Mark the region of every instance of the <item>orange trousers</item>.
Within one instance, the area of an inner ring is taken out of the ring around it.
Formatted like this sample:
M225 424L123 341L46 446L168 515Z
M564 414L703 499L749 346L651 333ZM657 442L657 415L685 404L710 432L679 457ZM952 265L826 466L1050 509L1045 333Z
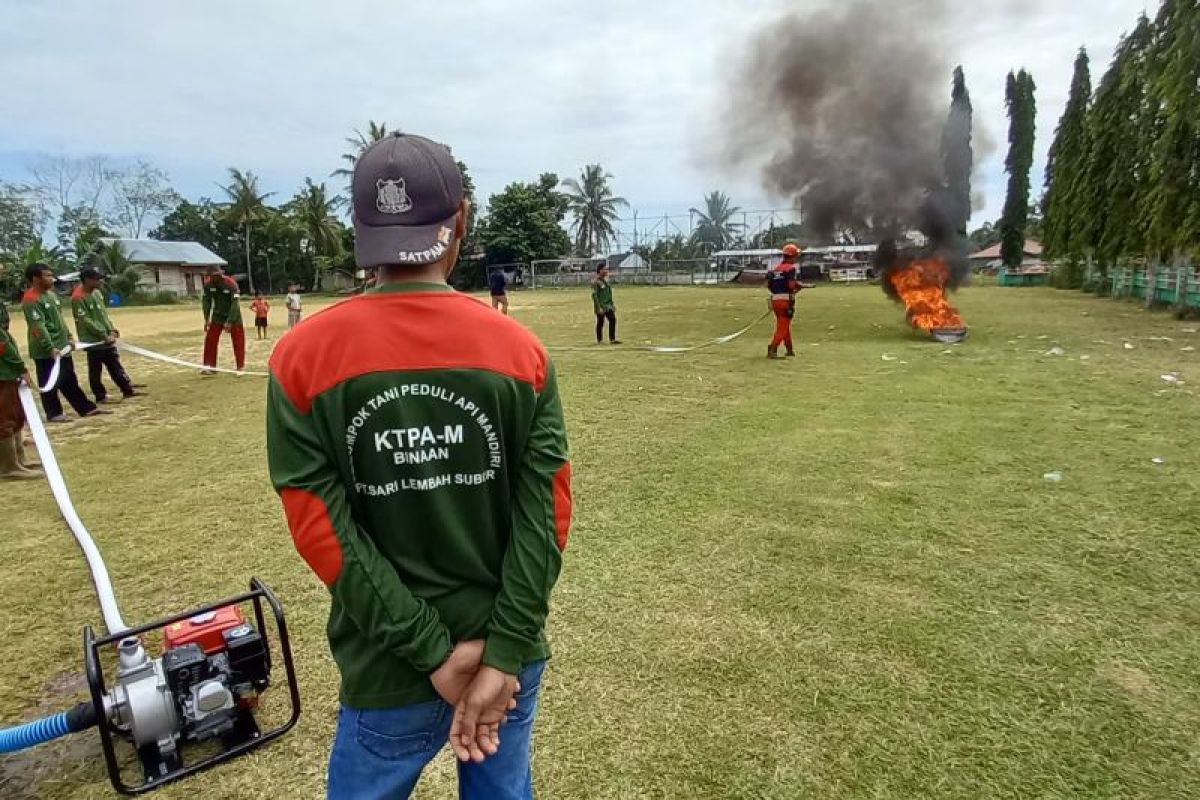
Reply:
M781 344L785 345L789 352L793 350L792 332L791 328L794 309L793 301L781 298L771 300L771 307L774 312L776 320L775 332L771 344L771 349L777 349Z

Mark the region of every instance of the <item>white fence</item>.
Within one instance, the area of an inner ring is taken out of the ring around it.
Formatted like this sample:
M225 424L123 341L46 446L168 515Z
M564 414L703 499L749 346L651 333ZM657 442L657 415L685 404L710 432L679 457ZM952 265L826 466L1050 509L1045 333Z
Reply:
M610 281L618 284L676 286L713 285L728 282L738 270L727 268L723 263L704 258L678 261L661 261L636 269L610 269ZM556 260L533 261L530 266L526 283L531 288L554 288L588 286L595 277L594 269L588 269L576 260Z

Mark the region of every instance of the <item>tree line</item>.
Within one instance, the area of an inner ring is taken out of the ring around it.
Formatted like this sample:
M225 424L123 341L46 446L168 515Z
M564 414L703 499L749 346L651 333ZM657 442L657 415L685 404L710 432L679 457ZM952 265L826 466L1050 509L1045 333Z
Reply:
M1088 54L1081 49L1076 59L1068 104L1058 125L1046 172L1042 205L1045 245L1049 256L1060 263L1055 283L1065 288L1087 288L1105 292L1109 270L1127 264L1181 264L1200 253L1200 0L1165 0L1153 20L1143 13L1132 31L1122 38L1110 66L1093 91Z
M89 264L102 268L123 295L134 296L140 277L119 246L103 244L102 239L149 237L158 241L196 241L228 262L230 273L243 277L251 290L278 291L292 282L319 291L331 272L354 273L354 236L344 195L310 178L286 201L263 189L254 171L229 167L218 196L184 200L171 186L167 173L145 162L119 168L103 158L42 160L30 168L32 179L27 185L0 181L0 289L7 298L20 290L24 266L41 261L59 270L73 270ZM555 173L545 173L530 181L515 181L490 197L485 208L476 207L473 182L465 163L458 161L473 208L455 282L464 287L483 285L489 265L606 254L617 244L620 212L630 204L612 191L613 176L597 163L585 166L577 178L560 179ZM734 245L779 245L801 233L795 226L782 226L749 238L736 218L741 211L723 192L709 192L701 208L693 208L693 231L636 248L644 256L657 260L697 258ZM341 155L343 166L329 175L348 181L363 150L395 131L385 122L371 121L346 140L349 150ZM43 240L46 229L55 231L53 244Z

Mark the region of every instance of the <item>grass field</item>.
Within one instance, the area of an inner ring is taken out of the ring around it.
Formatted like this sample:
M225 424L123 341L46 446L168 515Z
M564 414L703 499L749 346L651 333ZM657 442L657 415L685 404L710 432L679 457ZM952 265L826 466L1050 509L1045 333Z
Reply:
M1199 326L1128 304L1042 289L968 288L957 299L973 331L969 342L951 349L917 337L877 287L823 287L804 295L797 321L801 359L776 363L763 359L768 323L733 343L685 357L607 349L562 351L558 358L576 468L577 518L549 624L556 651L545 687L534 768L540 795L553 798L1200 798L1200 408ZM318 798L337 705L335 669L323 638L328 595L293 550L265 470L262 379L201 376L126 356L127 365L154 393L106 417L52 431L79 509L106 553L127 619L146 620L240 591L253 573L274 586L286 605L298 655L304 714L296 731L258 754L158 794L162 798ZM71 703L81 689L81 628L100 621L82 559L42 483L0 488L6 569L0 572L0 720L10 724ZM629 343L690 343L736 330L764 309L760 290L617 288L623 338ZM0 761L0 796L55 799L109 797L95 733ZM515 294L512 310L553 346L589 345L590 301L579 291ZM198 357L200 312L194 308L115 311L126 339L167 353ZM444 753L417 792L421 798L452 797L452 766ZM250 365L264 365L269 346L250 342ZM1181 372L1183 386L1163 381L1167 372Z

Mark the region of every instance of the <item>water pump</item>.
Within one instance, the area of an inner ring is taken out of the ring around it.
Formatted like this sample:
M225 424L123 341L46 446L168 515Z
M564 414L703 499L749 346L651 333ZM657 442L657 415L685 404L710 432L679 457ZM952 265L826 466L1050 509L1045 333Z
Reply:
M0 753L12 752L95 726L99 731L108 774L113 787L123 794L141 794L242 755L287 733L300 717L300 698L283 608L270 588L254 577L246 593L136 627L127 626L119 612L106 565L92 537L77 514L28 385L22 384L18 391L55 500L87 560L108 635L98 636L90 625L84 629L84 662L91 700L65 712L0 731ZM268 623L275 629L288 688L289 708L276 725L265 730L259 722L264 710L261 699L272 682L272 651ZM119 754L129 742L141 766L141 780L131 780Z
M86 673L95 717L101 721L100 734L109 777L114 787L125 794L141 793L239 756L285 734L297 722L301 706L283 609L270 589L255 577L248 593L98 639L90 626L84 632ZM281 723L263 732L256 717L262 695L271 684L272 657L264 606L269 607L278 636L288 688L290 712ZM141 783L128 782L117 754L119 739L128 740L136 751L145 777ZM186 755L191 745L217 742L216 752L190 762ZM161 654L153 658L144 645L159 630L163 631ZM106 651L116 652L111 687L102 667ZM242 605L251 604L253 617L247 620Z

